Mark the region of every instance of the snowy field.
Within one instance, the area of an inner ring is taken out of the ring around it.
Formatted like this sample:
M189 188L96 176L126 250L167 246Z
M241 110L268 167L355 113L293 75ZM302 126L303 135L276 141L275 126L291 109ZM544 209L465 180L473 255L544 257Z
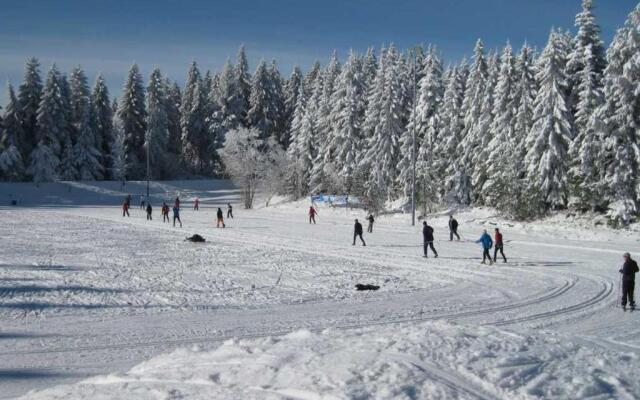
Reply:
M250 211L241 209L237 191L225 181L184 181L152 184L154 220L149 222L137 205L145 184L108 182L56 184L0 184L0 319L0 398L167 399L195 398L272 399L458 398L462 399L599 398L633 399L640 397L640 312L624 312L616 306L622 252L629 251L640 259L640 235L637 228L618 232L559 216L534 224L513 224L498 219L490 210L476 209L458 214L463 241L448 242L447 216L432 216L440 258L422 258L420 226L410 227L408 214L378 217L373 234L364 234L368 247L351 246L353 218L365 218L361 210L319 208L318 225L307 224L307 202L283 203ZM508 264L480 265L480 247L472 242L483 230L502 227ZM158 203L179 193L183 202L183 228L174 228L161 221ZM215 210L232 201L236 218L227 221L227 229L215 229ZM134 194L130 219L122 217L120 205L126 192ZM355 292L355 283L370 283L382 286L378 292ZM199 233L208 240L203 244L184 242L185 236ZM202 200L200 212L191 210L194 195ZM12 198L20 202L18 207L5 206Z

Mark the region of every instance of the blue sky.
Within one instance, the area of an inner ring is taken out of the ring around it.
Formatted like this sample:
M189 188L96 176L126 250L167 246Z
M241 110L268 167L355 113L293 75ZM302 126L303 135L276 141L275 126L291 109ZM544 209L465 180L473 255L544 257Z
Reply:
M475 40L480 36L489 48L500 48L508 39L515 48L527 41L534 46L543 47L551 27L560 27L573 30L574 16L580 9L580 0L396 0L392 1L358 0L240 0L234 1L104 0L0 0L0 79L18 85L22 78L24 60L32 55L40 58L43 76L54 61L65 71L77 64L83 65L92 83L97 72L103 72L113 94L118 94L129 66L137 61L146 77L155 65L173 79L183 83L189 63L195 59L203 69L219 70L228 56L234 58L239 44L245 43L252 70L260 58L278 60L282 72L288 74L296 63L305 69L317 59L324 63L335 48L343 61L350 48L362 52L368 47L392 42L403 48L419 43L437 45L445 59L453 61L471 53ZM606 44L636 4L636 0L595 0L597 18ZM4 104L6 97L3 87L0 102Z

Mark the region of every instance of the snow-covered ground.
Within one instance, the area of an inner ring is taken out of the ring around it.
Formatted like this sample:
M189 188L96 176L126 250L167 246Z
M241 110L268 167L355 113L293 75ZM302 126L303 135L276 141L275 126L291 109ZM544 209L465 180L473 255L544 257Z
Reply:
M410 227L408 214L378 217L373 234L364 234L368 247L351 246L353 217L364 219L363 211L321 208L317 226L307 224L307 202L282 203L249 211L240 208L237 191L225 181L184 181L151 184L155 220L146 222L144 212L136 207L146 184L97 183L49 184L37 188L32 184L0 184L0 206L16 198L21 206L1 208L0 256L0 397L53 398L463 398L639 398L640 385L635 377L640 364L640 314L617 309L619 267L622 252L640 253L640 236L637 230L615 231L558 216L533 224L512 224L494 216L491 210L474 209L457 214L464 241L449 242L445 214L429 218L436 231L438 259L422 257L420 226ZM479 265L480 248L473 242L484 228L502 227L509 264ZM183 201L183 228L175 228L161 221L158 203L179 193ZM232 201L236 218L227 222L227 229L215 229L214 210ZM122 218L120 206L124 193L134 194L131 218ZM370 283L382 286L378 292L355 292L355 283ZM184 242L185 236L199 233L208 240L203 244ZM202 199L201 211L190 210L194 195Z

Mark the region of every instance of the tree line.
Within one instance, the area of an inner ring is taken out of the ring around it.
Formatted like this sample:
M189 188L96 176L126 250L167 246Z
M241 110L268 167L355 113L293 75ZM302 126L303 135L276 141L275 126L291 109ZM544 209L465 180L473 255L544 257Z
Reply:
M636 7L617 31L609 47L605 48L590 0L584 0L575 20L576 33L552 28L546 46L539 51L525 44L516 52L508 42L501 51L488 50L478 39L471 59L445 66L436 46L417 46L402 52L392 45L360 54L352 52L342 64L335 53L324 67L318 61L304 74L297 66L287 79L280 74L276 63L260 62L252 75L242 46L234 64L228 60L221 72L202 72L193 61L183 89L154 69L145 85L136 64L130 70L120 99L112 101L100 75L91 91L81 67L75 67L67 77L53 65L42 84L37 59L28 60L17 96L9 85L9 100L3 112L0 169L5 180L139 179L145 177L148 148L153 179L189 176L221 176L239 168L224 150L225 138L233 131L235 149L239 143L254 143L262 153L277 151L278 170L282 176L282 151L288 163L278 191L298 197L320 192L346 193L361 197L372 210L384 209L386 202L411 195L414 157L418 201L425 209L444 204L490 205L516 218L534 218L550 210L569 208L606 213L614 224L628 224L638 213L640 186L637 167L640 162L640 103L638 98L640 79L640 6Z

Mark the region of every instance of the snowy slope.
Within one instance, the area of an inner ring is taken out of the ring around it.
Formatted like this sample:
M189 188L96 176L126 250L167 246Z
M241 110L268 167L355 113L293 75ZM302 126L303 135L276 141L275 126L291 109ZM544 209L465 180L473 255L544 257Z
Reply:
M124 193L142 193L145 184L127 183L128 191L119 190L118 183L90 183L70 188L65 183L38 189L33 184L1 186L0 196L10 192L35 207L6 207L0 210L5 230L0 231L0 344L0 397L8 398L57 384L78 382L92 375L116 374L92 379L81 384L27 396L34 397L120 393L122 398L142 398L152 392L165 399L172 390L198 395L200 378L207 382L208 390L243 397L286 396L249 388L248 384L264 374L272 390L301 390L289 398L311 398L326 386L326 395L354 398L359 383L374 378L381 383L363 389L389 399L406 384L433 397L487 398L588 397L638 398L640 389L624 372L637 370L640 341L638 315L615 308L621 252L640 250L637 232L585 228L583 223L556 218L533 224L512 224L493 216L491 210L471 210L458 214L464 241L448 242L445 215L432 216L440 259L422 259L420 227L410 227L407 215L396 214L378 218L373 234L364 234L368 247L351 246L353 218L364 218L362 211L321 208L317 225L308 225L305 201L248 211L237 206L237 192L225 181L161 182L153 186L154 221L146 221L134 200L131 218L122 218L120 206ZM473 243L481 230L502 227L509 264L479 265L479 246ZM158 219L158 202L172 197L182 192L184 228L174 228ZM229 201L233 202L235 217L224 230L215 228L214 211ZM370 354L391 353L400 358L383 358L351 357L349 349L361 348ZM355 283L372 283L382 286L378 292L355 292ZM208 239L204 245L184 242L184 237L196 232ZM229 358L243 367L235 372L215 364ZM285 335L303 328L313 333L269 339L260 337ZM204 200L199 212L191 211L189 197ZM261 365L259 355L267 353L277 368ZM224 380L217 383L207 377L224 368ZM407 357L436 367L414 367ZM317 380L303 380L311 369L317 369ZM164 362L176 366L175 373L163 371ZM201 350L170 352L197 344ZM526 361L507 361L511 352ZM134 366L164 352L168 355ZM443 379L433 374L447 370ZM140 391L126 391L139 384Z

